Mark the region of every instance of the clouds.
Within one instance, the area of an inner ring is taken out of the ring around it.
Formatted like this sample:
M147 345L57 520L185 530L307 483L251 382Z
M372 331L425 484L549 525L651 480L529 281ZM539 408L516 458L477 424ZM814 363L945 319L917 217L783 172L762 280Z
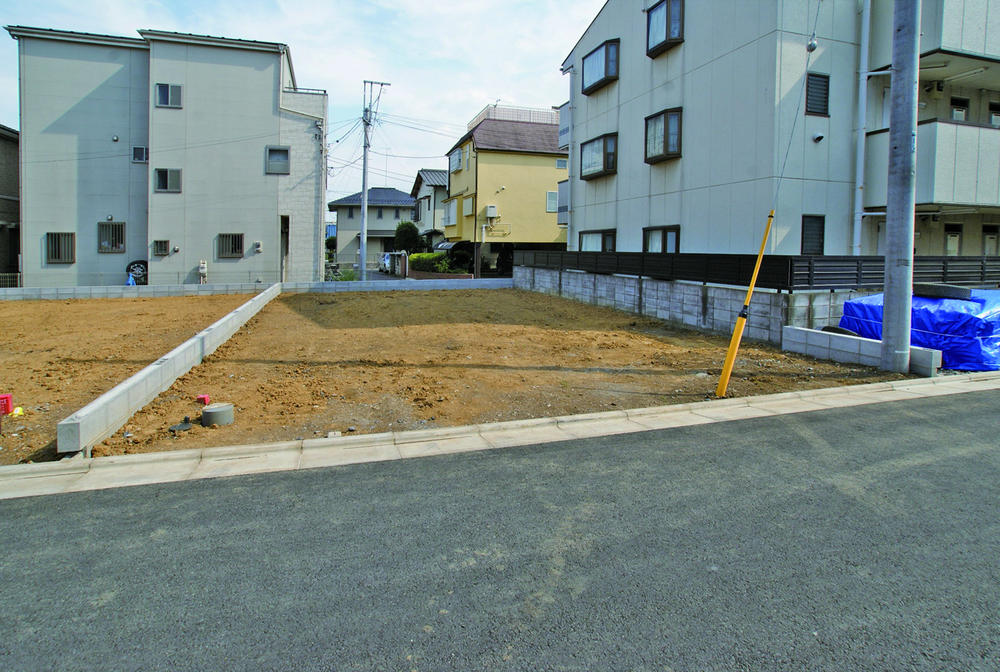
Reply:
M7 23L134 36L136 29L151 28L289 43L299 85L329 91L331 122L360 117L364 78L391 82L380 103L384 123L373 131L373 150L386 154L442 157L436 160L373 156L371 185L387 184L408 191L419 167L444 167L444 155L476 112L499 98L503 103L543 107L561 104L568 98L568 81L559 74L560 63L603 4L603 0L476 0L428 2L421 0L239 0L95 0L89 1L37 0L31 3L13 2L4 11ZM331 147L331 198L360 190L360 161L343 169L360 154L360 132ZM0 85L9 91L17 91L16 42L0 43ZM9 96L0 96L0 123L18 126L16 105ZM425 129L407 128L400 123Z

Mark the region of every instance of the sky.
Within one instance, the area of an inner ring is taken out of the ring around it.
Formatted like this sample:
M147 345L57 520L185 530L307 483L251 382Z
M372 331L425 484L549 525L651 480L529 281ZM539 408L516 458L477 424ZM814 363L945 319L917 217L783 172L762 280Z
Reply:
M362 133L357 125L363 105L363 80L390 82L381 94L378 121L373 128L369 170L369 186L391 186L409 193L419 168L446 168L445 154L467 129L467 124L485 105L494 104L550 108L568 100L569 79L560 74L559 66L605 2L601 0L364 0L0 0L0 23L138 37L136 30L147 28L285 43L290 46L298 87L326 89L330 99L328 134L330 175L328 196L330 200L361 191ZM0 42L0 123L18 129L17 43L3 31Z

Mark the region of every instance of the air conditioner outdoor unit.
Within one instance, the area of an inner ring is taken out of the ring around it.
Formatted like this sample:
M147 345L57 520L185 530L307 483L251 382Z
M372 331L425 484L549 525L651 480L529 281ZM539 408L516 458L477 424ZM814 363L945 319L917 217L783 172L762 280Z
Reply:
M486 217L489 219L494 219L498 217L498 210L496 205L486 205Z

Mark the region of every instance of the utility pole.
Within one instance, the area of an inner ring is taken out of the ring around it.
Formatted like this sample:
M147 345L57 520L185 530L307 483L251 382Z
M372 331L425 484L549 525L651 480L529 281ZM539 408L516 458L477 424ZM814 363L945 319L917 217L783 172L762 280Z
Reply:
M360 280L364 281L368 278L366 274L367 260L367 221L368 199L368 154L370 146L370 128L374 120L382 87L391 85L386 82L378 82L364 79L363 108L362 122L364 132L361 202L361 227L359 244L360 248ZM375 86L379 86L379 93L376 97L374 92Z
M919 78L919 45L921 0L895 0L894 5L891 81L888 184L886 222L885 282L884 293L881 359L881 369L904 373L909 371L911 325L917 119L917 101Z

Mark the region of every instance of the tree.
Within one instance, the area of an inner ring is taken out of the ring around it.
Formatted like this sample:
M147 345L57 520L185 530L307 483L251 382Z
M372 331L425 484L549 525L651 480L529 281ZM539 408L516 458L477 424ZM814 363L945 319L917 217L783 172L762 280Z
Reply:
M337 240L335 236L331 236L326 238L325 245L327 251L331 253L336 252L337 248Z
M394 248L398 251L405 251L409 254L421 250L424 246L416 225L409 221L402 221L397 226L394 239Z

